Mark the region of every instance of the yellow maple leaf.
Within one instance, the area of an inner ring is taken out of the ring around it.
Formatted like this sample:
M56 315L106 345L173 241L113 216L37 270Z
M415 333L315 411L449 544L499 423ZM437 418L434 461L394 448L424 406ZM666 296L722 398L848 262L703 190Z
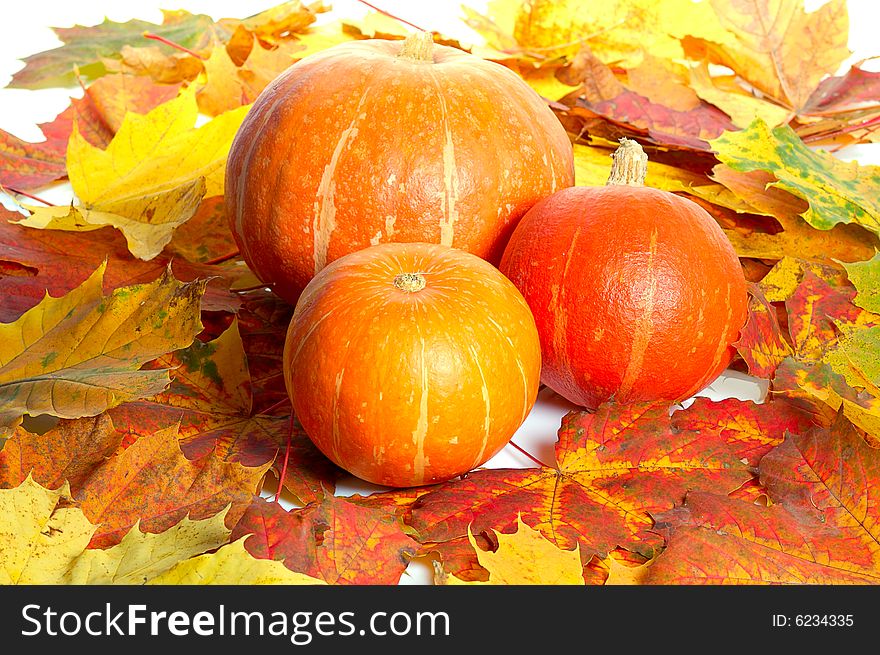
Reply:
M59 583L96 585L119 584L142 584L155 578L185 560L221 546L228 541L231 530L224 525L228 508L212 517L194 521L186 517L166 531L154 534L142 532L137 524L125 535L120 543L108 549L86 549L73 560ZM45 583L55 583L49 579Z
M570 551L562 550L548 540L538 531L530 527L517 516L517 530L514 534L496 533L499 544L497 551L491 552L484 551L478 547L472 533L468 529L468 538L477 555L480 564L490 572L488 582L475 582L463 581L451 575L447 576L441 572L436 576L439 583L450 585L526 585L583 585L582 566L578 547Z
M48 296L13 323L0 324L0 436L25 415L45 414L65 418L97 415L109 407L131 399L150 396L162 390L169 383L168 370L139 370L144 363L158 356L188 346L201 329L200 304L206 281L181 284L168 271L155 282L118 288L105 298L102 288L103 273L106 265L102 265L81 285L61 298Z
M80 202L76 207L27 207L33 214L19 223L30 227L79 231L110 225L119 229L125 235L131 254L146 261L158 255L170 240L174 229L186 221L195 213L202 198L222 194L226 159L231 142L250 106L245 106L225 113L195 129L198 112L194 89L186 89L177 98L157 107L145 115L127 113L118 132L105 150L92 146L75 127L68 144L67 169L73 190Z
M60 579L64 575L72 560L85 549L95 528L84 516L78 508L59 508L60 501L71 498L68 484L57 490L46 489L29 477L16 488L0 490L0 584L43 584Z
M322 580L287 569L281 561L254 558L245 550L244 543L247 537L242 538L213 552L180 562L167 571L151 579L147 584L156 585L206 585L213 584L236 585L277 584L298 585L327 584Z

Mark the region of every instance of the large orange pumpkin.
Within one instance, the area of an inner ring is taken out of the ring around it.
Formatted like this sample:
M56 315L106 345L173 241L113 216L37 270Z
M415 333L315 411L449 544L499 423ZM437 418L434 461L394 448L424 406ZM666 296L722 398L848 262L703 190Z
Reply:
M430 34L419 33L404 41L366 40L337 46L298 61L262 92L243 123L231 147L226 172L226 206L231 228L244 259L259 279L292 303L311 278L332 260L359 249L384 242L433 242L464 249L497 264L517 220L539 199L573 183L573 155L567 134L543 100L512 71L454 48L433 44Z
M540 344L531 311L516 288L497 269L476 256L450 247L424 243L400 244L379 244L338 259L321 271L307 286L297 305L288 330L284 352L285 381L296 414L309 437L325 455L341 467L367 481L389 486L412 486L444 481L480 465L499 451L521 425L536 400L540 374Z
M535 205L521 220L504 253L500 269L516 284L532 308L541 338L543 361L542 382L570 401L591 408L605 401L663 400L676 401L689 397L711 382L730 362L735 350L731 347L747 317L747 287L737 255L714 219L696 203L671 193L642 186L648 159L637 142L625 140L614 156L611 178L605 187L576 187L562 190Z

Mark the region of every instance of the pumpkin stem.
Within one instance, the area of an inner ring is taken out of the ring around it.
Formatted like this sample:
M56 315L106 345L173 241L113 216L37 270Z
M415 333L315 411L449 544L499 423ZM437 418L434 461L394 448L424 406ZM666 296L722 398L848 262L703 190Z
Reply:
M397 275L393 281L394 286L403 291L410 293L418 292L426 286L426 279L419 273L403 273Z
M433 62L433 47L434 45L433 36L430 32L418 31L410 34L406 37L399 53L398 57L418 62L428 63Z
M606 186L613 185L643 186L646 177L648 157L641 146L635 141L622 136L619 146L612 155L613 162Z

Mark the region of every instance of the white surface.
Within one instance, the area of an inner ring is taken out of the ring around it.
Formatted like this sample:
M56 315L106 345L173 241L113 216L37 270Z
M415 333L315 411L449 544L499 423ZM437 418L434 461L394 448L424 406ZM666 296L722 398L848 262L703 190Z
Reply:
M137 18L161 23L160 8L185 9L194 13L205 13L216 19L224 17L245 17L277 4L276 0L177 0L125 2L102 0L79 3L68 0L33 0L26 2L9 3L0 22L0 86L5 86L21 65L16 59L61 45L48 26L94 25L106 16L119 22ZM83 92L78 87L70 89L23 90L0 88L0 127L26 140L37 141L43 138L36 124L50 121L69 104L69 96L80 97ZM540 393L535 407L513 438L515 443L544 462L552 463L556 433L563 415L575 407L545 387ZM427 29L434 29L466 43L474 43L480 38L459 20L460 1L426 3L403 0L370 0L373 4ZM850 45L853 55L848 61L855 62L880 53L875 34L880 16L880 3L875 0L850 0ZM767 384L737 372L727 372L700 394L715 400L734 397L744 400L762 401ZM485 465L490 468L527 468L535 464L512 447L508 446ZM320 16L321 23L337 17L359 17L369 10L356 0L334 0L334 12ZM880 148L873 145L848 149L841 157L867 163L880 163ZM427 566L413 562L400 584L430 584L431 577ZM69 184L62 183L38 193L56 204L69 202L71 193ZM351 479L340 481L337 494L369 493L380 488ZM486 0L468 0L467 4L477 9L485 8ZM824 3L819 0L807 0L807 7L813 9ZM880 61L875 59L866 66L877 71ZM0 201L11 207L9 200L0 194Z

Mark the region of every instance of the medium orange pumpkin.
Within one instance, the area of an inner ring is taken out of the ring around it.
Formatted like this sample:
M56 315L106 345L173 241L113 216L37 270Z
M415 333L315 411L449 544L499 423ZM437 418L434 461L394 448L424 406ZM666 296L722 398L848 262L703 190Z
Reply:
M474 255L446 246L419 243L399 244L376 245L341 258L324 268L306 287L296 307L287 334L283 358L286 385L298 420L317 447L336 464L364 480L389 486L414 486L447 480L484 463L506 444L535 404L540 375L540 345L532 314L516 287L495 268Z
M573 154L566 132L542 99L511 70L454 48L434 44L430 34L418 33L404 41L366 40L337 46L296 62L260 94L232 143L226 170L226 208L232 231L244 259L259 279L292 303L311 278L328 263L355 250L385 242L433 242L465 249L496 264L517 221L538 199L573 183Z
M563 190L536 204L521 220L504 253L500 269L517 285L532 309L541 338L543 362L542 382L570 401L589 408L611 399L621 402L640 400L678 401L695 394L715 378L730 362L735 351L731 347L747 317L747 286L735 251L715 220L699 205L675 194L642 186L648 160L638 143L625 139L615 153L611 176L606 187L576 187Z

